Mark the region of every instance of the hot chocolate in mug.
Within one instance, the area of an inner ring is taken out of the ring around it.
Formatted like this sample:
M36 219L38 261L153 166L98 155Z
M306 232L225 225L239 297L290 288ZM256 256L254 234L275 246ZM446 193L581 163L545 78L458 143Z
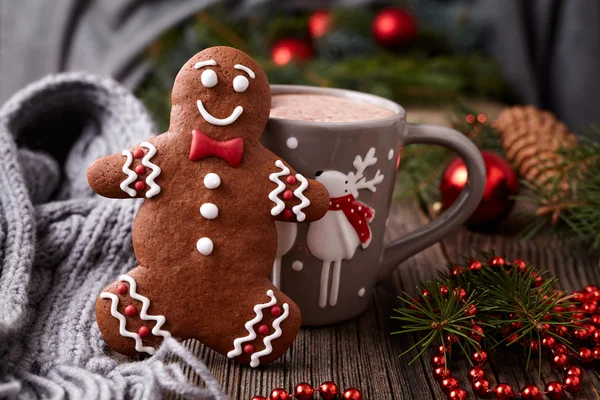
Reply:
M278 238L277 258L273 266L272 281L298 304L302 312L303 324L311 326L335 323L357 316L367 307L375 284L387 277L400 262L438 241L464 222L476 208L483 194L486 178L484 162L477 147L462 134L450 128L433 125L407 124L405 110L399 105L381 97L347 90L301 86L272 85L272 111L262 141L271 151L287 160L298 172L308 177L313 177L327 188L331 198L328 212L321 220L308 224L277 222ZM439 218L384 246L383 241L403 146L416 143L439 145L454 151L464 160L468 173L468 183L456 202Z

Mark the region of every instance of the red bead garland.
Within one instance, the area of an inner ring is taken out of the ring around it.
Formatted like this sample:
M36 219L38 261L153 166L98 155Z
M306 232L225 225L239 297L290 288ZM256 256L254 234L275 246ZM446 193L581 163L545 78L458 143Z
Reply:
M556 381L553 381L548 383L545 387L545 392L546 396L552 400L559 400L563 398L565 394L565 392L562 384Z
M356 388L349 388L344 391L342 398L345 400L362 400L362 395L360 391Z
M573 375L567 375L564 379L563 383L564 387L565 390L571 393L575 393L579 391L581 388L581 382L580 377Z
M535 385L529 384L522 388L520 393L522 398L525 400L541 400L542 398L542 392Z
M515 395L513 390L511 386L505 383L498 383L494 388L492 391L497 400L511 400L513 399Z
M310 384L306 383L299 383L295 388L293 394L294 392L294 397L299 400L312 400L313 398L314 389L313 388Z
M309 383L301 383L296 385L291 394L282 388L274 388L268 398L256 394L251 400L292 400L292 398L299 400L317 400L315 398L317 390L312 387ZM337 385L331 381L326 381L319 386L318 391L321 400L361 400L363 399L361 391L355 387L346 388L342 393Z
M290 400L290 395L284 389L280 388L275 388L271 393L269 397L269 400Z
M326 381L320 385L318 390L323 400L334 400L335 398L339 393L339 389L337 385L333 382L329 381Z

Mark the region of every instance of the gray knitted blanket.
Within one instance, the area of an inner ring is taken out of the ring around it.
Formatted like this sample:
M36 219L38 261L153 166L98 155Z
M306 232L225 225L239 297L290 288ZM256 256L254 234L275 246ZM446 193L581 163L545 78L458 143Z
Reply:
M104 344L95 320L95 300L102 288L120 274L134 268L135 262L130 236L132 219L140 202L107 200L94 195L87 185L86 167L95 159L128 147L156 133L153 124L142 105L127 91L111 80L80 73L69 73L49 77L30 85L16 94L0 108L0 398L8 398L135 399L161 398L167 390L198 399L222 399L226 397L203 363L172 339L166 342L154 356L146 360L134 362L117 355ZM189 384L179 368L183 363L188 363L205 382L205 389ZM179 365L169 362L173 355L179 356Z

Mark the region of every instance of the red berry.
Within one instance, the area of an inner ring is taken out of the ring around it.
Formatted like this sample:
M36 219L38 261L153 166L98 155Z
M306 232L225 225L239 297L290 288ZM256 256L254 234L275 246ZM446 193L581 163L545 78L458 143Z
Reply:
M476 315L478 310L477 311L477 307L473 304L470 304L465 310L465 315L471 317Z
M579 351L578 356L579 360L584 364L592 362L594 360L594 356L592 350L588 348L582 347Z
M565 390L571 393L575 393L579 391L581 388L581 382L580 377L573 375L568 375L564 378L563 383L563 385Z
M452 268L451 266L449 273L451 277L457 277L465 273L465 268L461 266L453 266Z
M448 395L449 400L466 400L467 398L467 392L463 389L461 388L457 388L449 392Z
M294 397L299 400L312 400L313 396L314 390L310 384L306 383L301 383L297 385L296 386L294 390Z
M486 352L482 350L481 350L474 352L472 355L472 360L475 364L480 366L486 363L488 357Z
M447 377L442 379L440 385L443 391L447 393L457 388L459 384L458 380L454 377L450 376Z
M572 366L567 368L566 373L567 375L571 375L579 377L581 377L581 375L582 371L580 367L574 366Z
M445 366L445 357L442 355L434 355L432 358L432 365L439 367L441 366Z
M471 369L470 369L468 373L469 375L469 379L473 382L483 379L485 374L483 369L479 367L475 367Z
M478 342L480 342L484 337L484 329L479 325L472 325L472 331L469 331L468 336L472 339Z
M148 327L145 326L141 326L138 331L138 335L141 337L145 337L149 335L150 331Z
M548 398L552 400L559 400L563 398L565 393L562 384L556 381L553 381L548 383L545 387L545 393Z
M493 256L488 262L488 263L490 266L499 267L504 267L506 264L506 260L505 262L504 258L497 256Z
M280 388L274 388L269 397L270 400L288 400L290 399L290 395L284 389Z
M339 390L337 386L334 382L328 381L326 381L320 385L318 390L323 400L334 400L337 396L339 394Z
M498 383L495 388L491 391L493 392L497 400L510 400L514 399L515 393L514 395L514 391L511 386L505 383Z
M523 399L528 400L541 400L542 398L542 394L540 390L534 385L530 384L525 386L521 389L521 395Z
M344 392L342 396L342 399L347 400L362 400L362 395L360 391L356 388L349 388L344 391Z
M468 267L471 272L476 272L480 271L483 267L482 263L476 260L474 260L470 262L469 267Z
M480 379L472 382L473 391L479 396L482 397L486 395L490 391L489 387L490 385L488 381L484 379Z

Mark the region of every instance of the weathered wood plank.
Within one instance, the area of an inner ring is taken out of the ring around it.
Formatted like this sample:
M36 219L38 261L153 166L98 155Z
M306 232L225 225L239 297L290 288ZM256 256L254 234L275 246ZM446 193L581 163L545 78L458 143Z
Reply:
M493 250L510 258L522 258L551 271L553 275L561 277L564 289L576 290L589 283L600 283L598 260L572 255L564 245L545 239L523 242L511 237L477 234L460 230L439 244L429 248L403 263L386 282L373 292L373 301L364 314L354 320L324 328L302 329L290 351L276 363L256 369L238 365L193 341L188 341L188 347L204 361L232 399L246 400L256 394L267 395L273 387L282 387L291 390L295 384L305 381L315 385L327 380L333 380L343 387L355 386L360 388L366 400L409 399L422 400L446 398L432 377L433 369L429 361L432 353L410 365L411 354L401 358L397 357L418 340L415 335L392 336L391 332L399 329L397 321L390 319L394 308L400 306L396 296L403 290L414 293L417 282L432 277L450 261L457 261L461 255L476 255L474 249ZM490 353L490 361L486 367L487 377L492 385L498 382L507 382L517 389L528 383L535 383L541 388L550 380L562 380L562 373L558 373L545 362L542 368L542 378L540 382L535 359L531 368L527 369L521 353L504 351L500 354ZM394 203L386 237L390 241L428 221L427 217L411 204ZM599 399L600 381L595 371L587 370L584 375L583 391L575 398ZM462 385L474 399L467 379L468 363L463 357L455 357L450 365ZM186 371L190 380L198 384L198 379L192 372Z

